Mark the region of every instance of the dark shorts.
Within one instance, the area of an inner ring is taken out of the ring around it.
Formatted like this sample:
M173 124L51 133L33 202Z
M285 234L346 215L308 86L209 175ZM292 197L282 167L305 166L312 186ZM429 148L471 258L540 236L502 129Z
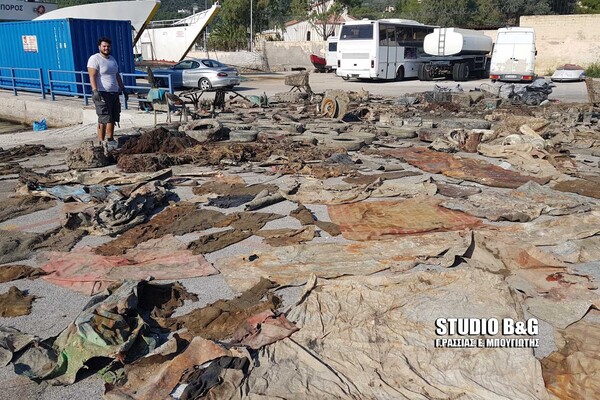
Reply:
M103 97L103 102L98 102L94 101L94 103L98 117L98 124L116 123L120 122L120 118L121 106L119 97L119 93L108 92L104 92L100 91L99 94Z

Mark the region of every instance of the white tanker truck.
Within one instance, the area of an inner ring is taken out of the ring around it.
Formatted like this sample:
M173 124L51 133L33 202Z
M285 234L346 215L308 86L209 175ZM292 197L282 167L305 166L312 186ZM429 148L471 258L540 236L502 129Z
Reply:
M472 77L483 78L488 78L490 62L489 54L494 46L491 38L478 31L458 28L435 28L433 32L427 35L424 40L424 52L431 56L419 67L418 78L422 81L429 81L441 77L450 78L456 81L465 81Z

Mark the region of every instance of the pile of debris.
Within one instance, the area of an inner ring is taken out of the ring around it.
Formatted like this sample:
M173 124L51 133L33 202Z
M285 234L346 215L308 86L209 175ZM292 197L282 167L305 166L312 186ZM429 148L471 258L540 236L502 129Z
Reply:
M17 374L58 385L74 384L83 368L95 369L104 378L106 399L287 398L453 398L467 395L471 398L597 398L600 392L594 382L598 367L596 337L600 337L598 280L600 260L600 113L589 106L546 103L548 86L536 83L523 91L514 87L507 98L491 91L437 90L394 98L373 97L366 92L287 93L251 104L241 103L210 118L166 125L120 139L119 148L108 153L88 142L67 151L65 171L55 171L31 164L41 154L64 154L64 150L23 147L0 150L2 181L14 189L0 215L0 273L3 282L34 278L93 298L60 334L42 338L10 328L0 328L2 365L13 364ZM208 281L208 276L220 276L238 296L197 306L198 295L174 280ZM45 294L11 287L1 298L3 318L14 318L36 312L36 299ZM458 334L439 328L452 318L516 323L525 330L472 330ZM52 211L59 214L49 230L13 229L19 216ZM28 166L17 162L29 157Z

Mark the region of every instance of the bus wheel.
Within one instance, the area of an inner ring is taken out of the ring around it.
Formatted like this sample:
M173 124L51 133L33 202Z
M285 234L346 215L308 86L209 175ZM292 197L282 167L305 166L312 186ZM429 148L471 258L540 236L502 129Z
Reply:
M404 68L402 65L398 70L396 76L396 81L403 81L404 79Z

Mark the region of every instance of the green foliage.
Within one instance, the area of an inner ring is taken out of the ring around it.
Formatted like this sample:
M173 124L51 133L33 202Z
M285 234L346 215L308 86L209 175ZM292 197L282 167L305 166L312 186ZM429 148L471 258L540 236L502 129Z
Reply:
M371 6L364 5L359 7L354 7L348 10L348 14L358 19L364 19L362 18L373 19L380 19L389 17L381 10L378 10Z
M582 13L586 13L593 14L600 13L600 0L582 0L577 2L577 9L576 7L577 12Z
M595 62L591 64L585 69L585 72L586 76L594 78L600 78L600 62Z

